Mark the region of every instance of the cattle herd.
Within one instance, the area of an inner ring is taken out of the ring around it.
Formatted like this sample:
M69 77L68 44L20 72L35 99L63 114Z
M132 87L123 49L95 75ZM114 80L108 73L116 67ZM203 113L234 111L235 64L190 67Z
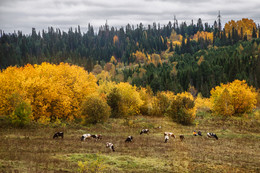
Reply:
M96 140L100 140L102 139L102 135L100 134L83 134L81 137L81 141L86 141L84 140L92 138ZM169 141L170 137L176 138L176 136L171 132L164 132L164 142L167 143ZM111 151L115 152L115 149L113 143L109 142L106 142L106 147L110 149ZM61 137L63 140L64 134L63 132L56 132L53 137L53 139ZM211 138L215 138L217 140L219 139L215 133L207 133L207 137ZM142 129L140 133L140 135L145 134L149 134L149 129ZM195 132L197 131L193 131L193 136L202 136L202 132L201 131ZM128 136L125 141L126 142L133 142L133 136ZM184 139L184 135L182 134L180 134L179 137L182 142Z

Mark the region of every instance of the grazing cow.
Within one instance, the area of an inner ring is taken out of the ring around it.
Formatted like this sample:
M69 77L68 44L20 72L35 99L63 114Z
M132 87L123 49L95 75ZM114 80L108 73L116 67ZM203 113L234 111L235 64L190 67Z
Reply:
M95 135L91 135L91 137L97 140L100 139L102 139L102 135L100 134L97 135L96 133Z
M109 148L114 152L115 152L113 144L109 142L107 142L106 145L107 148Z
M140 135L144 133L148 134L149 133L149 129L142 129L140 133Z
M169 136L176 138L174 134L171 132L164 132L164 136L168 136L171 137Z
M207 133L207 136L211 138L212 137L216 138L217 141L218 139L218 138L216 134L214 133Z
M83 134L81 138L81 141L85 140L84 141L86 140L84 139L90 139L91 135L92 134Z
M201 136L202 136L202 135L201 131L198 131L198 135Z
M60 137L59 136L63 139L64 135L64 133L62 132L56 132L53 137L53 139Z
M182 134L179 136L181 141L185 140L184 139L184 135Z
M132 142L133 138L132 136L128 136L125 141L126 142Z
M167 135L165 135L165 142L166 144L169 139L169 136Z

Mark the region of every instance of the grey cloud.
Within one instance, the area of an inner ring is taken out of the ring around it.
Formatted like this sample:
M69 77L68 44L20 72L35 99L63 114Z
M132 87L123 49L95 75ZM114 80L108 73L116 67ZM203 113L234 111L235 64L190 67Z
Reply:
M223 23L233 19L237 20L243 18L252 18L256 23L260 23L260 1L256 0L222 0L141 0L123 0L119 1L113 0L55 0L16 0L12 1L8 0L0 0L0 29L5 30L5 32L12 32L15 30L22 29L26 33L30 33L32 26L39 30L45 29L49 26L55 26L66 30L70 27L76 27L78 24L85 28L89 22L96 28L104 24L107 19L110 26L114 26L118 28L124 26L128 23L135 25L135 26L141 22L145 25L155 22L163 25L173 20L173 16L176 15L179 22L186 21L188 24L192 19L196 22L198 18L202 18L202 21L211 24L217 19L218 11L219 9L221 11Z

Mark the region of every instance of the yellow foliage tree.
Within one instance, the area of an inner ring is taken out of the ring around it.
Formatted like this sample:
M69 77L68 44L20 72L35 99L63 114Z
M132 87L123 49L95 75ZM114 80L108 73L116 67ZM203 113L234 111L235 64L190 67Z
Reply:
M225 84L221 84L221 86L214 87L211 91L211 95L210 99L212 104L212 110L217 114L228 116L235 115L240 115L246 112L250 112L256 106L257 100L257 93L256 93L254 88L247 85L245 81L236 80L231 83Z
M158 64L162 64L161 58L159 54L152 54L151 59L152 57L152 62L157 68Z
M225 31L227 35L230 31L230 33L232 32L232 28L236 29L237 30L239 35L241 36L241 27L243 31L243 37L246 34L248 38L251 38L252 36L253 28L256 28L256 24L255 23L252 19L244 18L241 20L236 21L232 20L225 24Z
M72 120L79 115L80 106L85 96L96 91L97 87L96 82L96 78L92 74L88 74L83 68L76 66L62 63L58 65L55 65L47 63L43 63L40 65L29 65L20 68L14 67L10 67L0 73L0 81L1 85L0 92L0 98L1 102L0 107L0 114L9 115L14 109L12 102L10 99L13 94L19 94L22 98L30 103L32 107L33 118L42 122L53 120L57 118L62 118Z
M112 110L112 116L115 117L126 117L139 114L140 112L140 107L142 106L143 102L140 97L139 93L136 88L136 87L131 85L128 83L119 82L121 83L117 84L107 96L107 101Z
M165 116L163 115L167 112L166 111L170 105L174 97L174 93L169 91L165 92L158 92L156 96L154 98L153 96L152 103L152 108L151 115L154 116Z
M92 72L95 76L96 75L102 72L103 69L102 68L99 64L96 64L93 69Z
M151 92L150 94L148 90L146 89L148 88L140 88L139 90L139 94L141 99L143 102L142 106L140 108L140 113L143 115L149 115L151 114L152 106L151 102L153 97Z
M202 39L206 40L206 39L212 42L213 42L213 32L199 31L193 36L193 38L192 39L196 41L200 40L198 39Z
M147 58L145 54L143 52L137 51L131 55L135 58L135 62L138 63L142 63L146 62Z
M202 111L210 111L211 109L211 103L209 98L203 98L201 94L202 93L199 93L195 100L195 107L197 112Z
M116 64L117 62L116 58L113 56L111 56L110 61L110 63L112 63Z
M113 38L113 41L114 45L119 42L118 36L116 34Z
M181 45L181 44L183 37L182 35L178 34L173 30L172 30L171 34L168 40L168 46L169 48L171 42L172 44L173 45Z

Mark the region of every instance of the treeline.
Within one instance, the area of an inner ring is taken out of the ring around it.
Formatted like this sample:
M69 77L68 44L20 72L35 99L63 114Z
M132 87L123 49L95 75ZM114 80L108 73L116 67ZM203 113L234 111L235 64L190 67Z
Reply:
M157 66L153 63L148 63L145 65L140 65L134 68L124 69L123 72L125 81L129 81L130 77L133 85L146 87L148 84L154 92L159 91L164 91L168 90L180 93L178 92L188 91L193 88L197 91L195 93L201 92L204 97L209 97L211 88L213 88L221 83L233 82L235 79L246 80L248 84L258 88L260 87L260 39L256 39L256 40L240 42L232 46L228 46L216 48L216 47L206 50L202 50L192 54L187 53L179 55L175 54L168 59L170 60L163 63L158 63Z
M105 80L99 82L97 86L97 79L93 74L86 71L81 67L64 63L57 65L46 63L40 65L28 65L20 68L14 67L10 67L0 72L0 83L2 84L0 88L0 115L13 125L22 127L33 121L42 124L46 124L53 123L59 125L62 121L71 122L80 122L83 124L92 124L101 123L107 121L109 117L116 118L127 118L140 115L163 117L164 116L170 117L173 121L183 124L189 124L193 123L197 111L203 110L208 111L212 110L215 114L225 116L241 116L243 113L250 112L255 108L257 101L257 93L253 87L249 87L245 81L236 80L228 84L223 84L212 89L210 99L200 97L193 97L193 91L179 93L177 94L171 91L153 93L150 87L139 87L133 86L126 82L117 83Z
M135 26L129 24L126 26L119 29L105 25L100 27L96 35L92 26L89 23L87 33L81 32L80 26L74 29L70 28L68 32L62 31L58 28L49 27L47 31L43 30L37 32L34 27L31 34L25 35L20 31L8 34L1 31L0 34L0 68L3 69L11 65L23 66L28 63L33 64L39 64L43 62L49 62L53 63L68 62L82 66L90 72L95 64L101 61L108 62L113 55L119 62L129 63L134 61L130 55L137 50L146 52L147 53L160 53L169 48L169 44L168 39L174 29L179 34L181 34L184 38L188 38L199 31L218 32L217 26L211 26L207 23L203 24L201 19L199 19L196 25L192 22L189 26L184 22L179 25L176 19L173 24L170 21L167 25L161 26L155 23L146 27L141 23ZM203 45L201 43L192 42L194 48L197 45ZM190 52L186 49L181 52ZM209 43L203 46L205 49ZM192 51L196 51L200 48L197 48Z

